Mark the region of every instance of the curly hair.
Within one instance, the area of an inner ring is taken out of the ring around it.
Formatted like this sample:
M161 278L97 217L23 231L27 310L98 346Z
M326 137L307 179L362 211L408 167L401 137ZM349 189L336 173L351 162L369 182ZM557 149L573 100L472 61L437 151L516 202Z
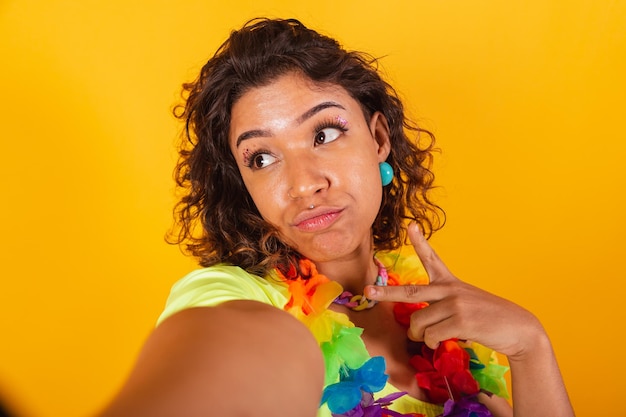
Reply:
M418 221L427 236L444 225L445 213L429 199L429 192L433 187L434 176L431 170L434 141L432 133L419 127L405 117L402 103L394 89L379 76L376 59L364 53L344 50L337 41L311 30L295 19L274 19L258 18L249 21L239 30L234 31L204 66L195 82L183 84L183 103L174 108L174 115L185 123L175 174L175 178L181 197L174 209L175 224L168 237L168 242L180 245L185 252L198 258L200 265L209 266L219 263L238 265L249 272L264 276L270 268L291 266L299 256L295 250L282 242L278 230L262 218L245 186L229 146L228 136L232 105L244 94L251 89L269 84L280 76L290 72L298 72L315 82L341 86L359 103L367 119L378 110L386 117L390 130L391 151L387 161L396 173L393 182L384 189L382 203L372 229L375 250L390 250L399 248L406 239L406 218Z

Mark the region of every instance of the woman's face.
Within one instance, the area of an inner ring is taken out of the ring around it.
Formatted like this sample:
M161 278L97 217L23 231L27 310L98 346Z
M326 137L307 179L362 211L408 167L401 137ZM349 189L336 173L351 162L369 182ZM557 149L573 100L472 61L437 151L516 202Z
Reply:
M297 249L302 255L318 262L348 258L359 250L370 250L372 245L371 228L381 204L382 188L378 165L387 158L390 148L388 126L383 116L378 112L367 121L359 104L341 87L334 85L317 85L299 74L289 72L268 85L248 90L232 107L229 141L245 185L263 218L278 229L284 242Z

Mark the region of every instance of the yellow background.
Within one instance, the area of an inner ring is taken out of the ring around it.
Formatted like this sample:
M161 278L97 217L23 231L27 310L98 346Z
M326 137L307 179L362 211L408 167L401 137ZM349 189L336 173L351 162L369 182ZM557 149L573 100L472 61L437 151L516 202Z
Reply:
M102 1L0 0L0 198L0 393L23 416L87 416L102 406L123 380L162 307L171 284L194 266L192 262L162 240L171 220L175 139L179 126L170 113L183 81L189 80L230 31L254 15L293 16L341 40L348 48L365 50L384 57L382 67L406 100L411 114L435 132L443 152L437 161L438 198L448 214L448 224L432 241L457 276L522 304L539 316L550 333L578 416L625 415L623 377L626 373L624 264L626 149L626 5L620 1L571 0L553 1L417 0L375 2L323 0L299 6L292 1Z

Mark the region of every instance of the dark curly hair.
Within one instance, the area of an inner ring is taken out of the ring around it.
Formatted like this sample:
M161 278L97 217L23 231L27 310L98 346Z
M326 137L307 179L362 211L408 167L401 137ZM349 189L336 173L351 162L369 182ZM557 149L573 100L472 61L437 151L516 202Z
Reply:
M282 242L276 229L262 218L245 186L229 146L228 135L232 105L251 88L267 85L280 76L290 72L299 72L315 82L342 86L360 105L367 120L375 111L380 111L388 121L390 130L391 152L387 160L396 173L393 183L384 189L380 210L372 227L375 250L395 250L403 244L406 236L405 218L419 222L427 237L443 225L444 212L427 197L435 179L430 169L435 136L411 122L405 117L402 103L393 88L379 76L376 59L366 54L344 50L335 40L311 30L295 19L274 19L258 18L248 22L239 30L234 31L205 65L194 82L182 84L185 103L174 108L174 115L186 123L179 150L180 158L175 170L175 178L182 195L175 208L176 224L168 236L168 242L181 245L186 252L198 258L201 266L209 266L219 263L238 265L249 272L264 276L269 269L279 266L286 267L299 257L296 251Z

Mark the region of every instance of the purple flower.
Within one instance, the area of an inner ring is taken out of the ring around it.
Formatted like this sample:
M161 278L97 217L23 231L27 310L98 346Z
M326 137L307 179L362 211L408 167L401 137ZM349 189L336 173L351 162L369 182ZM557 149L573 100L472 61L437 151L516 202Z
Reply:
M464 397L457 401L447 400L444 405L444 411L441 417L492 417L492 415L485 405L479 402L475 395Z
M354 408L344 413L340 414L332 413L333 417L403 417L407 415L384 408L389 405L396 399L406 394L405 392L401 392L393 393L377 400L374 400L373 394L363 391L362 394L361 402Z

